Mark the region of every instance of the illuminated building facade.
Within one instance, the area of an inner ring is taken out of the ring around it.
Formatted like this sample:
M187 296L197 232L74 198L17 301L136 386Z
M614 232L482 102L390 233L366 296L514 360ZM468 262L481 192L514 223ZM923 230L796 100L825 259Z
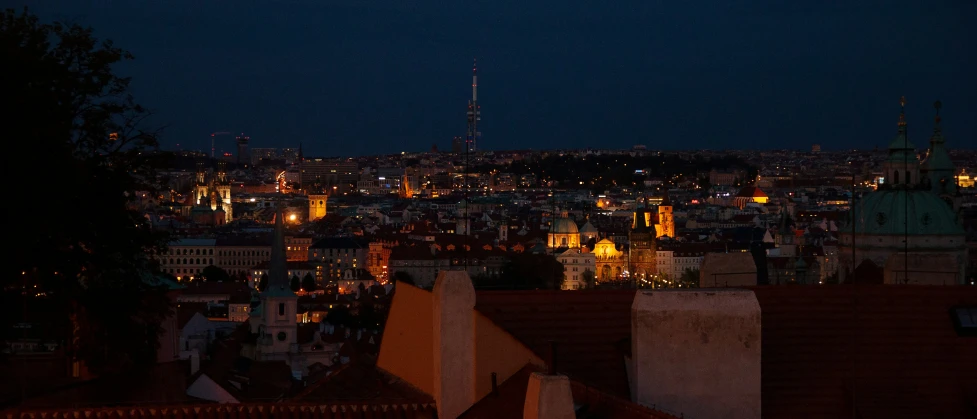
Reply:
M662 201L658 206L658 223L655 224L656 238L666 237L675 238L675 226L673 214L673 209L666 191L666 193Z
M309 202L309 214L308 221L315 221L321 219L326 216L327 212L328 195L324 194L311 194L308 196Z
M209 176L202 163L198 163L193 194L194 198L193 205L197 207L202 208L209 206L211 211L223 211L224 220L221 224L229 222L233 220L233 213L231 199L231 184L226 172L226 162L222 161L217 161L217 169L212 176ZM200 212L196 207L195 212Z
M569 219L566 212L562 212L559 217L555 218L552 223L550 230L548 234L547 246L550 250L559 249L575 249L580 247L580 234L577 225L573 220Z
M646 208L638 208L634 214L634 220L629 240L629 272L636 279L641 280L649 277L657 272L654 242L656 232L654 228L648 224L651 212Z
M617 248L617 244L609 239L605 238L596 243L593 253L595 258L595 269L597 282L617 280L622 278L627 268L627 253Z

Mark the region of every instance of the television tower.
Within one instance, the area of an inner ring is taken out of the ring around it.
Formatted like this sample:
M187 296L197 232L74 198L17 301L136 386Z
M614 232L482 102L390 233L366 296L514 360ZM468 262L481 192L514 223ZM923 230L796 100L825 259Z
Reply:
M477 102L477 59L473 64L472 91L472 97L468 104L467 117L467 123L468 127L466 140L467 144L467 151L476 151L477 147L477 141L480 137L480 133L478 130L477 126L480 119L480 107Z

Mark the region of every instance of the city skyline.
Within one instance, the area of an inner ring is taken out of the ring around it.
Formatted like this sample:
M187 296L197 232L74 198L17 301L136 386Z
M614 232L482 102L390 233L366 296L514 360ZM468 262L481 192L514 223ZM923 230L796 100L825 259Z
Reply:
M977 5L960 2L937 6L898 1L879 11L866 5L769 5L748 11L737 5L686 6L624 3L593 10L577 2L557 8L501 3L439 6L291 1L253 7L204 4L87 3L28 2L43 18L79 22L134 53L136 60L120 67L120 72L132 76L135 97L157 112L152 122L165 127L163 147L208 150L211 132L228 131L250 135L252 147L295 147L300 141L310 155L350 156L450 148L453 137L465 135L465 105L470 96L468 67L476 57L481 68L482 150L649 146L653 149L808 148L815 143L829 149L885 147L888 137L877 133L896 130L890 117L900 96L908 97L909 137L922 141L932 131L932 101L943 100L948 142L959 149L977 138L977 128L966 119L977 112L977 101L968 92L977 91L977 57L965 40L977 38L977 29L966 26L963 17L977 10ZM234 152L233 137L227 137L222 150Z

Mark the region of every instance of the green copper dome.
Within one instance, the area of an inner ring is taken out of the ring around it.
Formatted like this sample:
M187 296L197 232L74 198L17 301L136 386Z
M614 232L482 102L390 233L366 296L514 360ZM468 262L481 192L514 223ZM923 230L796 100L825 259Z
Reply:
M559 217L561 218L556 218L553 222L552 227L550 232L556 234L577 234L579 231L577 226L573 220L563 217Z
M890 190L881 190L868 194L856 204L855 217L855 233L860 234L893 235L965 235L964 230L958 223L952 208L937 196L928 191L918 190L892 189ZM850 221L841 231L852 232ZM906 220L908 216L908 234Z

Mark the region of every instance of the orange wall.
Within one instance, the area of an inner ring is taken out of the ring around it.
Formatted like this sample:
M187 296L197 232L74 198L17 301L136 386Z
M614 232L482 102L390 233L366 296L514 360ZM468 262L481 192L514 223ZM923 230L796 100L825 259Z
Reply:
M435 394L434 382L433 337L434 299L431 293L416 287L402 283L397 283L395 295L392 302L384 332L377 366L402 379L428 394Z
M491 393L491 373L496 372L498 385L504 382L529 362L541 366L545 364L520 342L481 313L474 311L476 333L475 356L476 363L475 372L475 397L479 400Z
M392 374L401 378L428 394L434 395L433 322L433 293L402 283L398 283L387 320L377 365ZM499 385L529 363L543 366L544 362L511 335L479 312L472 310L475 317L475 396L477 401L491 392L491 373L495 371Z

